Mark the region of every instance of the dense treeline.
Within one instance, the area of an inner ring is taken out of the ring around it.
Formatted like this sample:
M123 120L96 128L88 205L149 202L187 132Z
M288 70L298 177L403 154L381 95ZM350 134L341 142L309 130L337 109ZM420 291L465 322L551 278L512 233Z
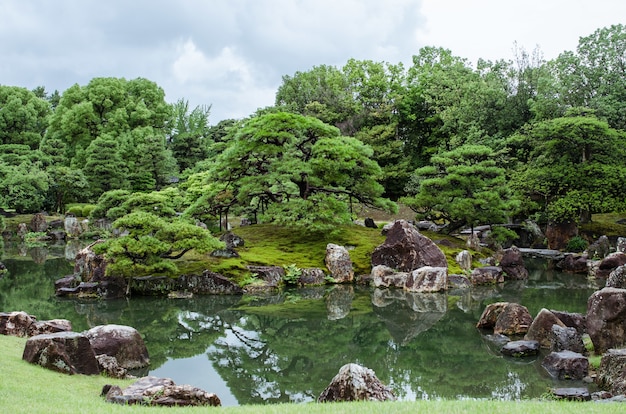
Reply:
M573 222L590 220L591 214L625 209L626 87L626 26L617 24L580 38L576 51L565 51L552 61L544 61L539 51L517 50L515 60L479 61L475 67L446 49L431 47L420 49L409 68L401 64L350 59L342 68L323 65L283 77L274 106L261 109L244 119L209 124L210 106L191 109L184 99L169 105L160 86L146 79L95 78L85 86L74 85L62 93L47 94L43 86L32 91L16 86L0 86L0 207L21 212L53 211L63 213L67 203L98 203L92 217L118 219L138 211L168 219L209 222L230 214L248 215L249 219L323 231L352 220L352 207L356 202L393 212L397 200L409 205L420 218L444 220L451 230L465 226L500 223L530 217L542 222ZM137 234L154 234L145 229Z

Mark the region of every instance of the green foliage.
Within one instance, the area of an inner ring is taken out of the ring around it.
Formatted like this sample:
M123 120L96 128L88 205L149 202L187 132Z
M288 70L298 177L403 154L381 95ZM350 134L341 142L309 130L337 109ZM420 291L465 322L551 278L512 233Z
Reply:
M25 88L14 86L10 86L0 85L0 144L18 144L25 145L32 149L37 149L48 124L48 117L51 111L50 105L45 100L38 97L32 92Z
M302 269L297 266L297 265L292 263L288 265L282 265L285 270L285 275L282 280L288 285L297 285L299 279L302 275Z
M14 209L18 213L35 213L43 210L46 202L46 194L49 188L50 183L50 179L48 174L36 165L30 165L23 163L16 167L0 165L0 205Z
M579 236L575 236L571 238L570 238L568 242L566 247L566 251L571 252L582 252L586 250L589 244L585 239Z
M498 247L502 247L507 243L512 241L518 238L517 232L502 226L492 226L488 236L488 241L491 246Z
M118 207L126 201L130 197L131 191L118 189L119 190L112 190L102 193L97 202L96 207L92 210L91 214L91 218L97 219L106 218L108 215L109 210Z

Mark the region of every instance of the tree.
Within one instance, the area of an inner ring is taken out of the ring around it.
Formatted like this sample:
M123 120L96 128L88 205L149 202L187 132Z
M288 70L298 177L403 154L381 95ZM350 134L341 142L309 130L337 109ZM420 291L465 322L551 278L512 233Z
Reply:
M140 275L162 274L175 275L178 269L173 260L181 257L192 249L200 253L204 253L224 246L210 232L180 219L167 220L153 214L141 211L137 211L126 215L118 219L113 223L113 227L127 232L127 235L116 238L109 239L103 243L94 246L94 251L98 254L103 254L110 261L107 267L107 274L130 278Z
M180 99L177 103L173 105L173 113L172 130L170 135L167 140L168 146L177 162L181 171L188 169L193 168L197 162L206 158L209 145L206 141L208 140L210 106L206 107L198 106L190 112L188 101Z
M37 149L48 125L48 117L51 111L50 104L29 90L20 87L0 85L0 144L22 144L27 146L32 149Z
M0 202L2 206L15 209L17 213L35 213L43 210L46 200L46 194L49 188L50 182L49 176L45 171L41 170L37 164L22 163L18 165L0 165Z
M407 191L410 195L401 200L417 213L417 218L446 223L446 232L450 233L466 226L474 227L479 224L494 224L505 223L513 212L517 204L511 197L506 185L505 170L497 166L494 153L490 148L482 145L467 144L458 148L431 157L431 165L417 169L407 187Z
M529 200L526 202L528 212L544 212L549 220L557 223L568 222L590 221L591 214L623 210L626 206L623 194L623 184L626 179L626 169L623 163L626 140L624 133L610 128L607 122L597 118L592 110L582 108L573 108L563 117L536 123L514 141L519 149L522 144L527 148L527 163L519 165L513 181L514 187Z
M240 207L261 213L265 221L322 231L350 221L349 214L327 214L329 209L349 213L352 201L384 209L394 209L395 205L382 197L383 188L377 181L381 175L380 167L371 159L373 150L355 138L341 137L337 128L326 124L315 118L283 112L265 114L247 120L235 134L231 143L217 159L208 180L225 183L223 190L230 191ZM311 227L308 223L315 223L316 227Z
M65 213L65 204L72 202L85 201L87 198L88 183L82 171L73 169L62 165L54 165L46 170L50 176L49 194L48 199L53 212Z
M85 152L86 160L83 170L89 184L91 194L96 196L110 190L128 188L128 170L125 162L122 158L119 149L119 142L115 137L109 134L105 134L96 138L90 143Z

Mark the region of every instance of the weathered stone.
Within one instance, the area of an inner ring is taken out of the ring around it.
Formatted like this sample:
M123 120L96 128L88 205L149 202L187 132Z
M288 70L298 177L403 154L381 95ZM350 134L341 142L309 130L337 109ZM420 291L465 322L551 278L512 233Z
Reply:
M446 257L441 250L433 241L419 233L417 229L404 220L396 220L387 233L386 241L372 252L372 266L385 265L400 272L410 272L425 266L440 267L447 267Z
M68 332L72 331L72 325L70 321L65 319L52 319L54 320L39 321L35 321L29 326L28 335L33 336L44 334L48 334L60 332Z
M319 268L303 268L297 283L301 286L312 286L321 285L325 284L325 280L326 276L323 270Z
M341 367L338 374L334 377L328 387L322 392L318 398L318 402L358 401L392 401L396 399L391 389L382 384L373 371L357 364L351 363Z
M231 248L226 248L224 249L219 249L212 251L210 255L213 257L232 258L236 258L240 257L239 253L233 249Z
M549 223L546 229L546 238L548 242L548 248L555 250L564 250L566 247L569 240L578 235L578 225L573 221L572 223Z
M368 217L369 218L365 218L364 223L365 227L370 228L377 229L378 227L376 224L373 219Z
M595 353L600 354L604 353L607 349L622 347L626 342L626 289L620 289L608 287L595 292L588 298L586 323L587 331L593 343Z
M448 282L447 281L447 267L438 267L424 266L409 273L405 284L404 289L410 292L427 293L431 293L443 291L447 289Z
M588 272L588 257L586 253L582 254L565 254L562 259L557 263L557 267L564 272L583 274Z
M589 245L587 249L588 257L592 259L602 259L606 257L610 252L610 242L607 236L603 235L597 240L593 243Z
M14 312L0 312L0 334L4 335L22 337L29 336L29 331L32 324L36 321L35 317L22 311L16 311Z
M16 233L19 239L24 240L25 235L29 232L29 231L28 227L26 223L20 223L17 225L17 229Z
M539 342L542 348L551 348L552 332L552 326L556 324L557 325L564 328L565 326L554 314L543 307L532 322L525 336L525 339L530 340L535 340Z
M119 386L105 385L102 392L106 397L107 402L129 405L138 404L154 406L220 406L222 401L214 394L189 385L176 385L170 378L144 377L122 390Z
M582 314L578 313L573 313L554 310L550 310L566 327L570 327L575 328L578 333L582 336L586 331L586 316Z
M526 269L521 251L517 247L513 246L512 247L504 250L500 262L500 266L505 274L505 279L520 280L528 279L529 274L527 269Z
M106 270L107 263L103 255L97 255L93 250L93 246L103 242L103 240L98 240L79 251L75 259L74 272L81 281L88 282L92 281L96 282L104 279Z
M404 272L397 272L389 267L384 265L377 265L372 268L371 274L373 283L375 287L380 288L378 287L391 288L389 287L398 288L403 288L406 283L408 277L408 273Z
M558 352L567 350L585 355L587 353L581 336L574 327L563 327L556 324L552 326L551 344L550 349L553 352Z
M175 291L182 291L189 292L193 294L212 294L223 295L240 294L244 291L242 288L229 279L217 273L206 270L201 274L185 274L176 278L147 276L133 278L132 286L132 292L141 295L165 295ZM276 268L284 272L280 266Z
M279 286L284 277L286 273L284 268L280 266L254 266L250 265L246 267L252 272L252 274L256 277L266 282L268 286L275 287Z
M525 306L515 303L509 303L504 308L498 317L494 326L494 334L515 335L520 335L527 332L532 321L532 318L528 310ZM524 338L528 340L533 338Z
M551 390L552 395L558 400L577 401L591 401L591 394L587 388L557 388Z
M38 232L43 233L47 232L48 228L48 224L44 213L35 213L31 219L29 228L33 232Z
M470 280L473 285L482 285L502 283L504 282L504 276L501 268L496 266L486 266L482 267L473 269L470 276Z
M616 247L616 251L619 252L626 253L626 237L618 237L617 240Z
M559 352L552 352L543 360L542 365L552 377L563 380L564 379L581 380L588 375L589 362L587 357L586 357L581 354L570 351L563 351Z
M354 275L353 264L348 251L345 247L330 243L328 243L326 249L325 264L333 278L339 283L348 283L354 281Z
M453 274L449 274L448 277L448 287L453 288L467 288L472 286L472 284L468 277L461 275Z
M461 269L467 271L471 270L472 264L472 257L471 253L467 250L463 250L457 254L455 258L455 260L459 265Z
M606 282L606 287L610 287L622 289L626 289L626 265L621 265L613 270L609 275Z
M622 348L623 349L608 349L602 356L600 366L597 371L596 383L601 389L606 390L616 395L619 394L626 394L626 349Z
M137 330L128 326L110 324L95 327L87 331L86 334L96 355L108 355L116 358L119 365L126 369L133 369L145 367L149 365L149 357L147 349L141 336Z
M619 252L615 252L610 254L600 261L595 270L595 272L592 276L603 279L608 277L612 271L621 266L626 264L626 253Z
M495 325L498 318L504 309L509 303L507 302L498 302L487 305L477 323L476 327L482 329L492 329Z
M29 338L26 343L22 358L31 363L40 365L48 369L68 374L76 374L95 375L99 374L99 367L92 347L87 336L81 333L71 332L58 332L60 333L47 334L34 336Z
M75 238L80 236L83 232L83 228L75 216L71 215L66 215L64 222L64 228L67 235L69 237Z
M506 343L501 349L501 354L514 357L525 357L534 356L538 355L540 350L540 344L536 341L520 340L518 341L511 341Z
M103 354L104 355L97 355L96 358L100 371L109 377L114 378L118 378L123 379L128 377L128 371L124 368L119 365L116 358L114 357Z
M244 247L245 243L243 238L231 232L227 232L220 236L219 240L224 242L226 246L227 249L235 249L239 247Z

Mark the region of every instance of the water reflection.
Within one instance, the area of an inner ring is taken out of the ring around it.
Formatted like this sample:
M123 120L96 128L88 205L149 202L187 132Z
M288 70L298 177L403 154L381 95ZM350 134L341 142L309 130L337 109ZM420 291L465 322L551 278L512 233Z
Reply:
M337 286L296 289L250 296L213 296L179 299L135 297L129 300L97 301L54 298L53 280L71 272L71 266L60 251L60 257L49 258L42 265L26 258L5 260L9 273L0 280L0 311L24 310L42 319L67 318L78 332L100 324L114 323L133 326L144 336L151 358L150 374L169 377L182 384L190 384L218 394L225 405L314 401L344 363L355 362L373 369L381 380L392 387L400 399L477 398L517 399L538 397L555 384L540 365L542 357L520 361L500 355L498 341L475 329L475 324L487 303L504 300L522 303L534 315L543 307L571 312L585 312L587 300L592 291L583 277L560 274L544 268L545 278L533 270L531 279L523 283L449 291L445 293L416 294L397 290L371 289L352 286Z

